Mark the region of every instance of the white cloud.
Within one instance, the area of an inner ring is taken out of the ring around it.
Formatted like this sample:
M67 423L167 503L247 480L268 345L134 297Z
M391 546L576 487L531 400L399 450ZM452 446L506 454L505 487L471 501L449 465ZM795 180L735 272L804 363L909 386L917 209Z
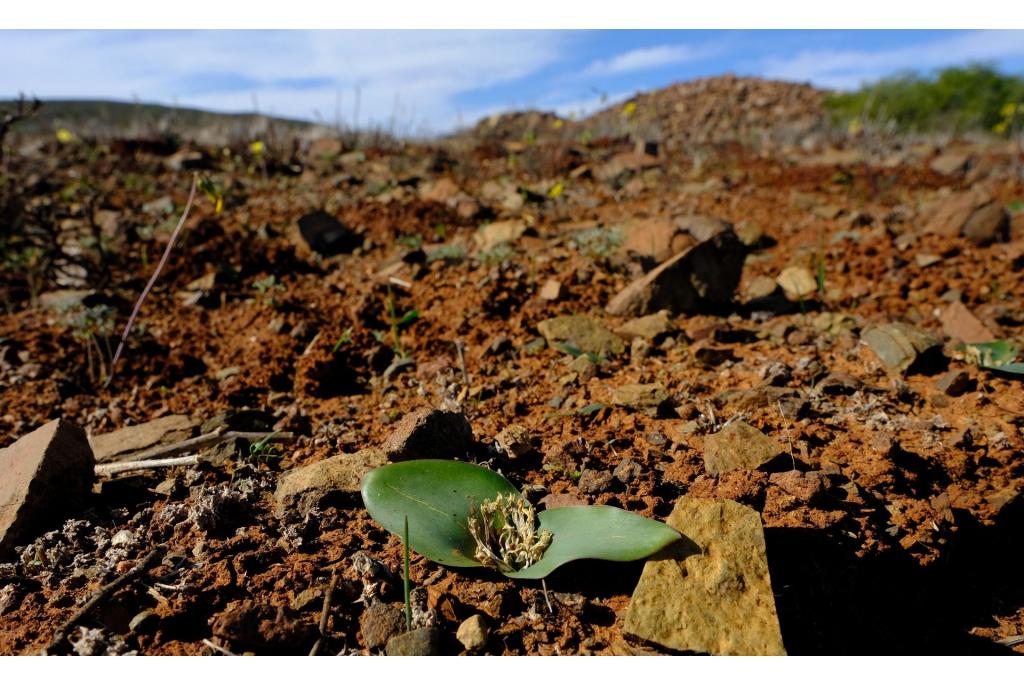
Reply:
M616 55L610 58L593 62L581 72L581 76L609 76L645 70L704 59L712 55L713 51L703 47L695 47L687 45L663 45L636 49Z
M958 65L973 61L992 61L1006 58L1024 56L1024 31L974 31L943 39L897 49L871 51L867 50L833 50L803 51L792 57L764 59L761 63L762 74L770 78L811 82L816 85L838 89L853 89L868 81L907 69L930 69Z
M351 122L357 85L361 91L360 123L386 124L396 115L403 126L427 121L434 130L449 128L456 120L456 97L469 91L497 86L526 76L564 57L571 38L564 32L472 31L158 31L134 32L74 31L60 32L0 31L0 63L19 67L0 70L0 99L23 91L44 98L105 98L176 104L228 111L251 111L255 95L262 112L311 119L315 111L332 121L340 93L344 119ZM396 96L401 109L395 112Z

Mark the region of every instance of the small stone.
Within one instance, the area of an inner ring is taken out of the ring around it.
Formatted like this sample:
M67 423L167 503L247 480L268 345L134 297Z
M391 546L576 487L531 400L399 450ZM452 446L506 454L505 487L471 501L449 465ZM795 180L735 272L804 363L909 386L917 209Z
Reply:
M320 210L305 215L298 220L299 233L306 246L312 251L327 257L343 253L349 253L363 244L363 238L324 211Z
M996 337L973 313L966 305L959 301L955 301L947 306L940 317L944 333L954 340L967 343L985 342L994 341Z
M585 383L595 376L597 371L597 365L586 355L580 355L574 359L569 365L569 369L573 372L577 374L577 378L580 383Z
M520 458L527 455L534 449L533 438L532 434L524 427L520 425L513 424L505 428L496 436L495 440L499 448L512 459Z
M316 627L307 622L294 620L288 616L285 607L276 607L248 600L229 602L224 610L210 618L213 635L232 644L235 649L250 650L260 654L289 654L303 648L307 649L316 631Z
M921 356L933 354L941 350L942 341L933 335L908 324L900 323L879 324L862 330L861 337L890 371L901 373L910 369Z
M934 254L916 253L914 259L918 267L923 268L933 265L942 261L942 257Z
M438 458L450 459L463 456L472 450L475 445L472 427L462 412L424 408L413 412L403 417L382 446L384 452L391 461Z
M1007 239L1009 232L1009 214L997 199L976 189L953 193L934 202L922 211L921 219L926 231L950 237L964 235L977 245L985 245L999 239Z
M613 479L612 474L605 470L597 470L588 468L583 470L578 483L579 490L585 494L596 495L606 491L611 487Z
M562 297L563 287L559 281L553 279L549 279L543 285L539 293L540 298L547 301L557 301Z
M612 390L611 399L612 404L639 410L650 411L656 411L668 401L669 396L662 383L652 383L648 384L629 384L617 387Z
M817 390L829 395L851 395L862 387L863 384L857 379L847 374L840 372L832 372L824 378L815 386Z
M825 493L826 483L824 474L819 471L801 472L797 470L783 472L770 474L769 479L770 483L779 487L791 495L806 502L813 502Z
M0 557L5 556L17 545L84 508L90 496L94 477L94 457L85 433L80 427L57 418L23 437L11 445L0 450Z
M406 633L402 633L393 637L387 641L385 652L388 656L436 656L440 654L441 635L439 629L432 627L423 627Z
M950 152L939 155L930 161L929 166L932 170L941 175L949 176L961 174L965 171L970 161L969 155L962 153Z
M705 437L703 458L707 472L712 475L717 475L738 469L751 470L757 469L767 464L785 451L780 444L757 429L742 421L734 421L717 433Z
M662 263L652 271L628 285L607 303L606 310L609 314L641 316L665 309L672 314L694 313L701 309L723 307L731 303L740 280L747 250L731 229L683 251Z
M580 315L570 315L548 319L538 324L538 330L552 347L562 343L571 344L584 353L603 355L621 354L626 350L624 341L601 324L588 316Z
M998 201L993 201L975 210L964 224L962 231L963 235L977 245L982 246L987 245L998 240L1006 240L1009 235L1010 215Z
M333 495L344 494L354 495L360 491L362 478L371 470L387 463L387 457L381 449L368 448L353 454L344 454L328 458L315 463L291 469L280 476L274 495L277 516L282 519L302 518L319 507L322 501Z
M623 627L624 633L674 650L722 655L785 655L771 582L760 513L736 502L683 496L679 499L666 522L685 536L682 540L647 562L632 597Z
M444 204L448 204L452 202L461 194L461 190L455 182L451 178L444 177L435 182L426 184L420 188L418 193L421 200L428 202L434 202Z
M527 223L519 218L490 223L482 227L473 235L473 239L481 252L488 252L504 243L512 243L518 240L527 230Z
M148 633L153 631L159 622L159 615L154 611L150 609L146 609L135 615L129 622L129 629L132 633L139 634Z
M779 286L776 280L766 276L758 276L752 280L746 288L746 296L751 300L757 300L770 297L775 293Z
M364 610L359 619L360 630L363 644L370 649L375 649L385 646L391 638L402 633L405 626L404 612L401 605L378 602L374 602Z
M625 235L620 250L626 253L648 258L658 262L665 261L694 243L693 239L671 219L666 217L653 217L633 220L623 227Z
M630 320L616 329L616 333L626 339L641 338L648 340L653 340L671 330L670 316L668 310L661 310L656 313Z
M806 267L792 266L783 270L776 280L779 286L782 287L788 299L794 301L806 299L817 292L818 285L814 275Z
M627 485L633 482L642 475L643 469L641 465L634 460L627 457L622 460L615 468L612 475L622 483Z
M456 637L462 644L467 651L475 651L480 649L485 646L489 633L489 631L484 619L480 614L475 614L462 622L457 630Z
M937 382L936 387L942 392L952 397L957 397L968 391L972 385L972 382L969 374L962 370L952 370L948 372Z
M110 545L113 547L128 547L134 544L136 539L135 534L129 529L124 529L115 534L110 541Z

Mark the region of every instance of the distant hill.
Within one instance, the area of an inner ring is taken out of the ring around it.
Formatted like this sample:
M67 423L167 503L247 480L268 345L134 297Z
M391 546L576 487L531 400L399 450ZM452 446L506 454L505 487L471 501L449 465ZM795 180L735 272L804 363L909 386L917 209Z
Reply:
M98 100L42 100L42 108L33 118L18 123L14 129L17 133L28 135L52 132L65 127L80 136L115 137L143 137L173 133L189 139L250 137L272 129L275 133L288 136L310 134L322 131L323 127L305 121L247 113L219 113L190 108L165 106L153 104ZM0 101L0 110L11 110L16 106L15 101Z

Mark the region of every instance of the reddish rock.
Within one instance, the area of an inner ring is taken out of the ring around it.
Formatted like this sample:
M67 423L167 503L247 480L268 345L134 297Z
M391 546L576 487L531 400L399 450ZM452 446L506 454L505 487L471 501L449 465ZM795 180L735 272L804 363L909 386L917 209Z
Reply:
M922 222L927 232L948 236L964 235L976 244L984 245L999 239L1007 239L1009 230L1009 216L1005 209L996 199L976 189L958 192L933 203L922 212Z
M993 341L997 337L976 317L966 305L959 301L953 301L943 312L940 318L944 333L954 340L968 343Z
M390 461L437 458L449 459L463 456L473 448L474 441L472 428L465 416L460 412L428 409L420 409L403 417L382 447Z
M14 547L83 508L91 492L95 462L86 434L79 426L57 419L24 436L7 448L0 450L0 557L12 551Z

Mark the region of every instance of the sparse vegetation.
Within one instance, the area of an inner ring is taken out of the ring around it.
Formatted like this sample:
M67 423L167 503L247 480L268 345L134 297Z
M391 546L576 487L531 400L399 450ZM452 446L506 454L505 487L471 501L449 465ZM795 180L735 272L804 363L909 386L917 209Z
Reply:
M858 126L871 125L903 132L923 133L931 131L961 133L968 131L990 132L999 127L998 133L1007 133L1000 125L1005 119L1005 109L1008 103L1024 103L1024 77L1004 74L984 64L944 69L929 76L912 72L888 78L863 86L857 91L832 95L824 101L836 124L846 128L856 121Z

